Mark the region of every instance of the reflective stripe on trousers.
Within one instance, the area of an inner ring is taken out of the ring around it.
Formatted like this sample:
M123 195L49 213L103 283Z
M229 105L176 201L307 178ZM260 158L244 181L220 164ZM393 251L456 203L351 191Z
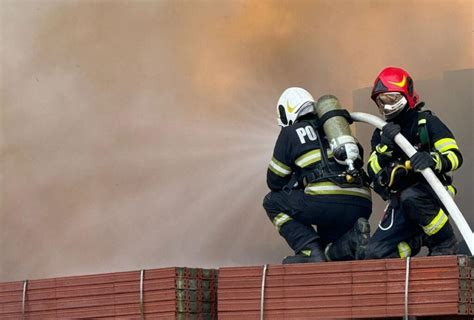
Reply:
M433 235L440 231L447 222L448 221L448 217L443 210L444 209L440 209L438 213L432 221L427 225L422 227L425 233L429 236Z

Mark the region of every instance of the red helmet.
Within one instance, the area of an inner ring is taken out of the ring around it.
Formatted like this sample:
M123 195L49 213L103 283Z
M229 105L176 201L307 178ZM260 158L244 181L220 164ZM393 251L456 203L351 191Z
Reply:
M377 103L376 98L381 93L394 92L398 92L402 94L407 100L408 105L412 110L416 106L419 101L419 97L414 89L413 80L408 73L404 70L400 68L392 67L387 67L381 71L375 80L374 85L372 92L371 98Z

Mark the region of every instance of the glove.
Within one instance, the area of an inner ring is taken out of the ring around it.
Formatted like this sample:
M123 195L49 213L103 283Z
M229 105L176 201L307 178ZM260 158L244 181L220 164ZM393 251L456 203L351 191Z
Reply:
M422 151L418 151L410 158L411 164L412 167L414 171L420 172L422 170L426 168L433 167L435 166L435 162L432 157L430 153Z
M394 139L397 134L400 133L401 129L400 125L393 123L389 122L382 128L381 137L381 143L392 149L396 146L395 145Z

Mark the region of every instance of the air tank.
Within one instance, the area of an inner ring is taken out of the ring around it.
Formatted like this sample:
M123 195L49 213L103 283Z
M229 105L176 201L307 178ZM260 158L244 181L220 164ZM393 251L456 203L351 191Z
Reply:
M349 123L343 116L335 116L328 119L323 125L323 129L329 142L332 153L333 152L335 160L339 163L348 166L349 171L355 170L354 166L354 162L359 156L359 149L357 145L357 140L352 135ZM342 109L338 99L332 95L325 95L320 97L316 103L315 112L319 118L323 117L327 112L335 110Z

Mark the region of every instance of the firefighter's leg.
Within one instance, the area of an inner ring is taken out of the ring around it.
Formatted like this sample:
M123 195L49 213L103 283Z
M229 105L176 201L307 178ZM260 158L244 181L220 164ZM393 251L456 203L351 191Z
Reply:
M325 249L326 258L330 261L353 260L360 260L364 258L366 247L368 243L370 235L370 225L367 219L361 216L356 222L351 229L335 241L328 244Z
M295 252L295 256L285 258L284 263L297 263L325 261L324 255L322 251L317 232L310 224L306 224L298 220L295 216L295 212L299 212L297 206L304 204L301 198L302 193L297 190L293 190L290 195L284 192L270 192L264 199L263 204L268 216L282 237L286 240L289 245Z
M404 258L408 256L414 256L420 251L421 245L421 238L420 236L422 232L420 228L409 221L404 214L402 208L396 208L388 207L387 211L383 219L375 232L369 240L365 254L365 259L395 258L396 257Z
M426 244L429 250L429 255L452 255L457 253L458 243L448 217L444 210L440 206L438 201L433 194L430 188L425 184L419 183L401 192L401 206L411 220L417 223L423 230L426 236Z
M355 196L340 195L324 196L304 195L306 207L295 215L302 221L317 226L318 233L321 238L321 242L325 248L325 254L327 259L336 261L345 260L353 260L362 257L370 234L370 228L367 218L370 216L372 208L371 201L367 199Z
M356 221L352 227L341 236L335 240L327 244L324 251L327 260L332 261L359 260L364 259L366 250L370 235L370 226L369 222L366 218L362 217Z

